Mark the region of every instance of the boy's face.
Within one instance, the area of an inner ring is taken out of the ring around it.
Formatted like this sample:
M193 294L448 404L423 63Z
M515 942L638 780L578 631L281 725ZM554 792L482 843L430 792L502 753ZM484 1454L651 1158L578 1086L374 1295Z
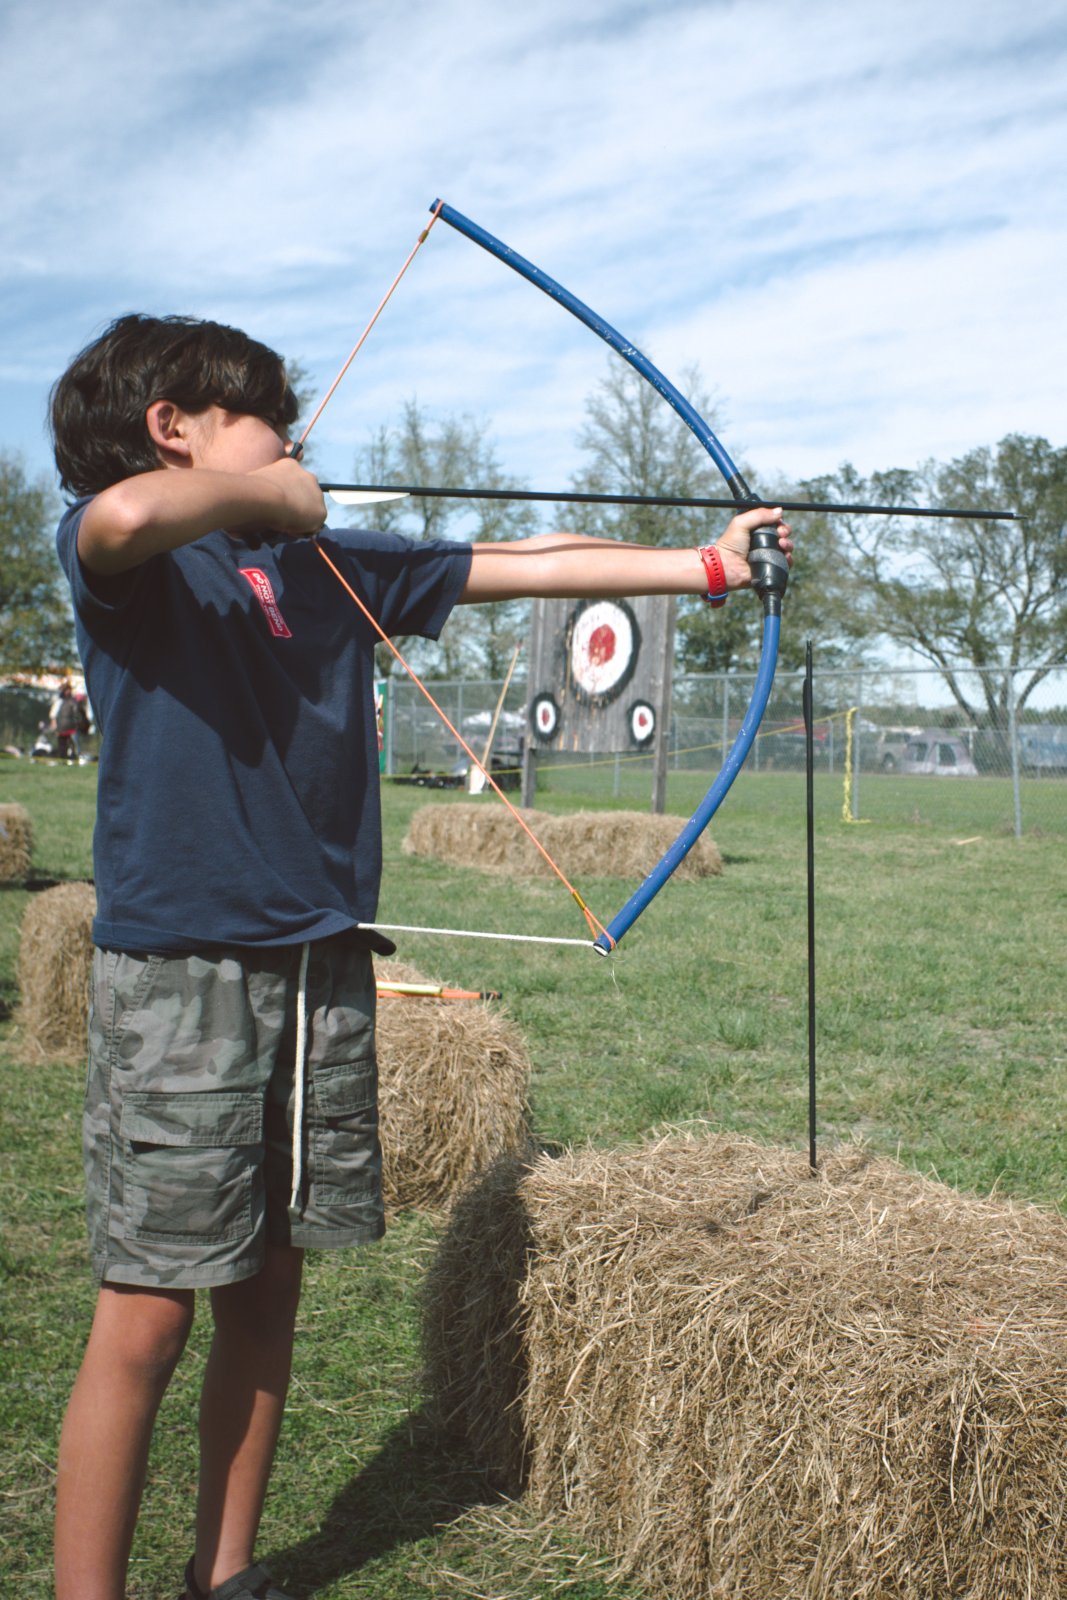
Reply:
M273 464L285 455L290 436L284 425L275 426L259 417L231 412L219 406L212 406L189 419L191 430L188 437L193 466L234 473L248 473Z

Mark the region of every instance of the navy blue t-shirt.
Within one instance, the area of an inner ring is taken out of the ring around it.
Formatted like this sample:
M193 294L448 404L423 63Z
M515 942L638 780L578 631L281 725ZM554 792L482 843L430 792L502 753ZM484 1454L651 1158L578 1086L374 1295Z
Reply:
M56 542L72 590L78 639L90 700L102 733L94 859L98 908L92 936L102 947L164 954L217 945L255 947L321 938L375 918L382 860L373 662L376 634L318 554L313 541L269 534L260 542L240 542L219 531L112 578L86 573L75 549L84 499L65 512ZM441 540L419 543L373 531L326 529L318 536L324 548L387 633L436 637L462 590L470 568L470 546Z

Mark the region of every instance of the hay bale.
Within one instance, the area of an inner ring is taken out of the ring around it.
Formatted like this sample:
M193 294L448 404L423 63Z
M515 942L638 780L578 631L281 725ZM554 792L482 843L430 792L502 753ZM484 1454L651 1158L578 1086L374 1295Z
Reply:
M589 812L561 815L526 809L520 813L564 873L572 879L607 875L643 879L677 837L686 819L626 811ZM539 851L501 807L475 802L429 804L413 814L402 847L406 853L442 860L450 864L525 876L548 876L552 872ZM722 859L716 846L705 832L675 873L677 879L698 879L722 874Z
M377 1040L385 1202L391 1210L446 1207L503 1152L524 1144L527 1138L527 1096L531 1065L522 1037L499 1003L442 1000L424 997L402 997L379 1002ZM404 963L376 963L379 981L434 982Z
M84 1060L86 1054L89 986L92 961L91 923L96 911L96 895L92 884L70 881L31 897L23 917L17 967L21 1001L18 1015L21 1053L27 1060L58 1059Z
M0 884L24 884L30 876L33 841L32 824L29 814L21 805L13 803L0 804Z
M802 1156L726 1136L662 1143L616 1154L590 1152L511 1171L511 1202L486 1186L483 1217L461 1207L467 1251L453 1229L446 1243L469 1363L444 1370L445 1406L462 1418L522 1392L523 1430L492 1436L509 1477L525 1466L532 1505L614 1552L619 1569L672 1599L758 1595L761 1600L922 1600L951 1593L978 1600L1067 1594L1067 1220L1055 1213L967 1196L855 1151L830 1159L813 1181ZM522 1353L509 1380L492 1371L492 1388L478 1393L484 1346L471 1322L480 1305L507 1290L509 1301L488 1306L489 1328L509 1328ZM490 1262L479 1301L479 1255L487 1236L506 1263L523 1251L528 1265L518 1290ZM435 1269L437 1343L448 1341L449 1289ZM482 1233L495 1218L509 1220L514 1238Z

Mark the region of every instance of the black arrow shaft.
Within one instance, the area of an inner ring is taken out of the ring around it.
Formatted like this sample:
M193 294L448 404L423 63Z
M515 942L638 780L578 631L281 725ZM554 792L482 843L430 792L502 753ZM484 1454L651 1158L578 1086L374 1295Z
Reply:
M324 492L343 491L376 492L407 495L413 498L427 498L593 504L743 510L763 508L810 512L841 513L990 521L1023 520L1018 512L1004 510L918 507L755 499L739 503L731 498L630 494L617 494L567 491L563 492L513 489L489 489L341 483L321 483Z

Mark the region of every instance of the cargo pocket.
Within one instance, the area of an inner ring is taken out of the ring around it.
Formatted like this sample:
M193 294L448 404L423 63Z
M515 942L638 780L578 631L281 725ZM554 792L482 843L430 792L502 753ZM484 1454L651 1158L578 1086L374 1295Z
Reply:
M121 1134L124 1144L124 1228L128 1238L175 1243L222 1243L247 1237L253 1230L253 1181L262 1157L262 1103L257 1094L200 1092L184 1094L129 1093L121 1115Z
M312 1081L315 1113L310 1131L312 1144L312 1172L315 1204L322 1206L363 1205L380 1194L381 1158L378 1136L377 1066L374 1056L314 1071Z

